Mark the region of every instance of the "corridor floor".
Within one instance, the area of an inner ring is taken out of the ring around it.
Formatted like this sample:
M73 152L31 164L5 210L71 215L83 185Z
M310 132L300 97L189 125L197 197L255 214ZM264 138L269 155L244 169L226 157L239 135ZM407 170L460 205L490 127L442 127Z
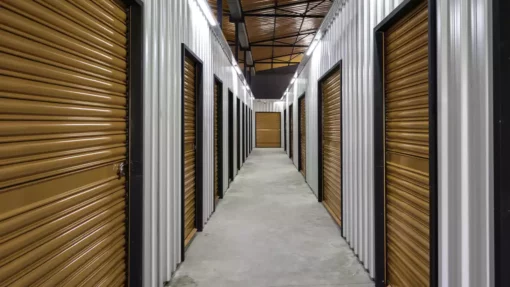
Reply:
M343 287L347 286L362 287L374 286L372 281L340 234L340 230L312 192L300 174L282 149L254 149L237 176L202 232L197 235L186 253L186 259L177 270L170 284L173 287Z

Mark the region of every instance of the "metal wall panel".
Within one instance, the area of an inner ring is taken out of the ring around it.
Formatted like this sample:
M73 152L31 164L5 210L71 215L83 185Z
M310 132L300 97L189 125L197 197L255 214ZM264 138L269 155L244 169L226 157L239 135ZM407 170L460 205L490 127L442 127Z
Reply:
M241 80L231 64L231 52L226 53L226 45L217 38L195 0L144 0L145 59L144 72L144 112L145 116L144 171L144 286L162 286L164 282L169 280L181 259L181 111L181 44L185 43L203 62L203 120L204 124L203 135L204 150L203 175L203 200L204 204L203 213L205 223L213 211L213 192L214 184L213 151L214 135L213 124L214 74L223 82L223 148L223 185L225 189L228 185L228 101L228 88L232 91L235 97L241 98L248 106L252 106L251 94L244 89ZM237 137L234 125L234 139Z
M437 2L438 26L438 138L439 242L439 281L441 286L494 286L493 215L493 176L492 75L492 0L450 0Z
M302 70L294 84L290 87L286 105L293 103L294 130L297 130L297 97L306 91L307 126L312 127L317 126L317 105L318 81L329 69L342 60L342 95L343 133L343 154L342 165L344 170L343 193L343 206L344 210L343 227L345 238L373 277L374 275L373 189L373 127L372 123L373 95L373 28L387 15L403 1L399 0L368 0L354 1L350 0L339 6L335 18L326 33ZM312 153L318 149L318 135L316 129L309 129L307 140L307 181L316 196L318 191L318 159ZM297 134L293 134L292 145L297 150ZM299 156L295 153L293 163L297 166Z
M493 286L493 236L492 199L493 187L492 168L493 164L492 137L492 62L491 0L437 0L438 64L438 144L439 250L439 286ZM403 0L345 0L336 13L336 17L314 52L298 69L299 77L290 88L286 99L285 108L293 103L294 130L297 130L297 97L306 91L307 126L317 126L317 81L325 72L339 61L343 61L343 104L342 111L344 115L343 145L344 189L344 237L374 277L373 164L373 30ZM308 154L307 169L307 181L316 194L318 189L317 159L309 153L317 149L317 130L310 130L307 139ZM297 133L290 142L297 151ZM294 162L297 166L298 156L294 152Z

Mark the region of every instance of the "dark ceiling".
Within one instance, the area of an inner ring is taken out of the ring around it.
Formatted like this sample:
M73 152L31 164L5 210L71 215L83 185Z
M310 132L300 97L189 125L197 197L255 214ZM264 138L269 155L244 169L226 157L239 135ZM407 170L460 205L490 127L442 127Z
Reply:
M252 77L251 89L253 94L256 99L280 99L297 69L297 65L292 65L258 72L255 76Z

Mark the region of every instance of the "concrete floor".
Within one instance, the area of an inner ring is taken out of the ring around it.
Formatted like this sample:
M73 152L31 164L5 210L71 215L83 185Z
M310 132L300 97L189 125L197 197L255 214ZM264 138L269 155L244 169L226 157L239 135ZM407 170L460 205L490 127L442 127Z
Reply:
M245 164L202 232L197 235L187 251L185 262L181 264L169 286L176 287L338 287L352 286L359 287L374 286L371 280L340 234L340 230L317 199L282 149L255 149Z

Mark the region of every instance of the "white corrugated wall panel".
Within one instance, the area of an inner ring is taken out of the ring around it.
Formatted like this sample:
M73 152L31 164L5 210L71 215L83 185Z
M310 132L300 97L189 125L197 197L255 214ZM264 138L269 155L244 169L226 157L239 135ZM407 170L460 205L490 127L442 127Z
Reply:
M492 0L451 0L438 2L438 124L439 236L439 248L440 280L441 286L494 286L493 261L493 168L492 86L492 15Z
M281 116L281 146L283 149L284 142L283 137L285 136L284 131L284 125L283 127L284 122L283 115L284 117L283 110L284 102L279 100L254 100L253 104L254 106L254 112L280 112ZM256 132L254 132L254 137L256 137ZM254 122L253 126L255 130L255 123ZM255 113L253 118L255 122L255 120ZM256 138L254 142L256 145Z
M254 100L254 110L257 112L282 112L283 110L283 102L279 100Z
M203 171L203 197L204 201L203 218L205 223L213 211L213 95L213 75L218 76L223 82L223 145L224 149L223 182L224 190L228 185L228 141L228 88L251 107L251 98L242 88L242 83L217 39L210 29L206 20L195 0L144 0L144 44L145 48L144 83L144 111L145 115L144 130L144 176L144 286L162 286L163 282L168 281L181 259L181 111L181 60L182 54L181 43L185 43L203 62L203 120L204 124L203 135L204 152Z
M438 52L438 97L439 241L439 274L440 286L493 286L493 225L492 210L493 206L492 149L492 62L491 0L437 0ZM341 7L336 18L306 64L286 97L286 106L293 104L294 129L297 130L297 97L306 91L307 127L317 126L317 105L318 79L336 63L342 59L343 162L344 176L343 189L344 235L373 277L374 273L373 170L373 29L403 0L347 0ZM318 188L318 161L313 152L317 150L317 130L309 127L307 146L307 180L316 195ZM297 133L290 143L297 150ZM294 162L297 166L298 155L294 152Z
M396 7L400 4L403 0L364 0L360 1L346 1L340 7L336 17L292 87L287 97L287 104L293 104L294 128L297 132L297 97L306 92L307 125L308 129L307 146L307 181L316 195L318 191L318 158L315 153L318 149L318 136L316 128L318 124L317 106L318 80L331 68L341 60L342 64L343 163L344 175L343 187L344 229L344 236L372 276L374 276L373 177L373 103L373 28ZM292 142L295 152L297 149L297 133L294 133ZM294 152L294 164L297 165L299 154Z

